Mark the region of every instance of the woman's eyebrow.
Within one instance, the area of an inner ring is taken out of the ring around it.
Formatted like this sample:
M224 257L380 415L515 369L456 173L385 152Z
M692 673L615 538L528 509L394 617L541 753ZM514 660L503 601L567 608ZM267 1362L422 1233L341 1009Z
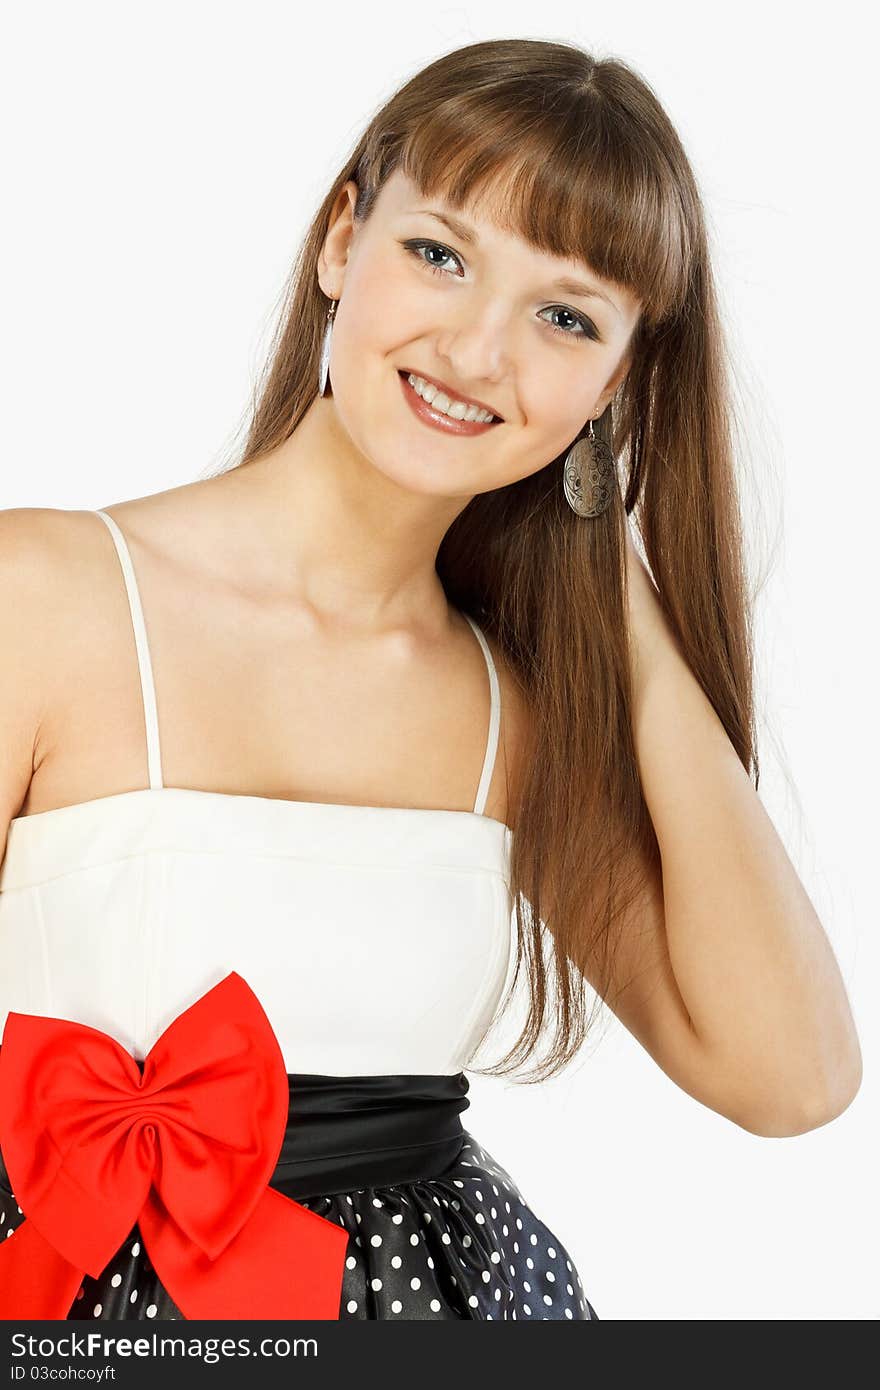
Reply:
M621 311L615 303L599 289L591 284L568 277L564 277L555 281L553 287L563 293L577 297L588 298L598 298L606 303L619 315ZM459 239L468 244L475 245L479 239L476 232L458 218L434 208L414 208L413 212L432 216L446 225Z
M441 221L457 236L463 241L469 244L475 244L478 239L476 232L469 228L468 225L453 216L431 208L414 208L413 213L427 214Z

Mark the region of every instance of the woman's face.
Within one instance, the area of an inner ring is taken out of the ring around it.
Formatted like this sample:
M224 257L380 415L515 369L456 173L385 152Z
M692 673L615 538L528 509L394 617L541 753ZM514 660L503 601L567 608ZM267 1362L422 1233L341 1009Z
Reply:
M319 281L326 295L337 300L330 365L333 402L340 424L363 455L401 486L425 494L468 497L515 481L541 469L568 447L587 421L601 413L628 368L627 348L641 308L631 293L596 276L582 265L541 252L489 220L456 212L436 197L426 200L407 177L397 170L383 185L370 216L362 226L351 222L356 186L346 183L342 206L329 229L319 264ZM425 422L410 404L404 370L450 387L449 394L484 403L501 420L478 434L462 434ZM555 282L575 279L598 293L592 296ZM428 207L454 221L455 229L427 211Z

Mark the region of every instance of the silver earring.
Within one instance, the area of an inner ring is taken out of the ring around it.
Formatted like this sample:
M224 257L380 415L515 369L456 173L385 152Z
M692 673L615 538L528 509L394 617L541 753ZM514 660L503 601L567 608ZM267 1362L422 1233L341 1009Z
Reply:
M579 436L569 449L563 464L563 486L566 499L574 512L581 517L595 517L604 512L610 502L615 481L615 466L612 451L605 441L594 434L592 417L589 422L589 432L587 436Z
M324 334L321 353L319 371L319 389L318 394L322 397L325 393L329 371L330 352L333 323L338 300L333 300L327 314L327 321Z

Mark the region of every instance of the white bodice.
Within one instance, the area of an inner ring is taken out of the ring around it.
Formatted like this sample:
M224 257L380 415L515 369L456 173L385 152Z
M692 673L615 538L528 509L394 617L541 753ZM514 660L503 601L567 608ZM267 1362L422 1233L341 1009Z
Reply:
M244 977L265 1008L291 1074L450 1074L467 1068L494 1019L512 961L512 904L507 880L512 830L482 813L491 780L500 723L500 694L491 652L479 627L468 617L486 657L491 693L490 727L476 804L472 811L380 807L286 800L163 786L154 688L144 620L128 547L114 519L99 511L113 535L126 583L144 697L150 786L17 818L11 822L0 877L0 1031L10 1010L70 1019L102 1029L141 1060L169 1022L233 969Z

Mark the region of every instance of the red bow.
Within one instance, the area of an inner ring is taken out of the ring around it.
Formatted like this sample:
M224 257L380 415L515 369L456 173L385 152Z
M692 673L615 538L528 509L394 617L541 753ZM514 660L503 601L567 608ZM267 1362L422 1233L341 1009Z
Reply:
M0 1318L66 1319L85 1273L98 1277L137 1224L159 1279L186 1319L338 1319L347 1230L269 1187L289 1119L290 1087L279 1043L257 997L241 976L233 971L172 1021L146 1055L142 1076L133 1057L105 1032L75 1022L10 1011L0 1047L0 1147L24 1221L0 1246Z

